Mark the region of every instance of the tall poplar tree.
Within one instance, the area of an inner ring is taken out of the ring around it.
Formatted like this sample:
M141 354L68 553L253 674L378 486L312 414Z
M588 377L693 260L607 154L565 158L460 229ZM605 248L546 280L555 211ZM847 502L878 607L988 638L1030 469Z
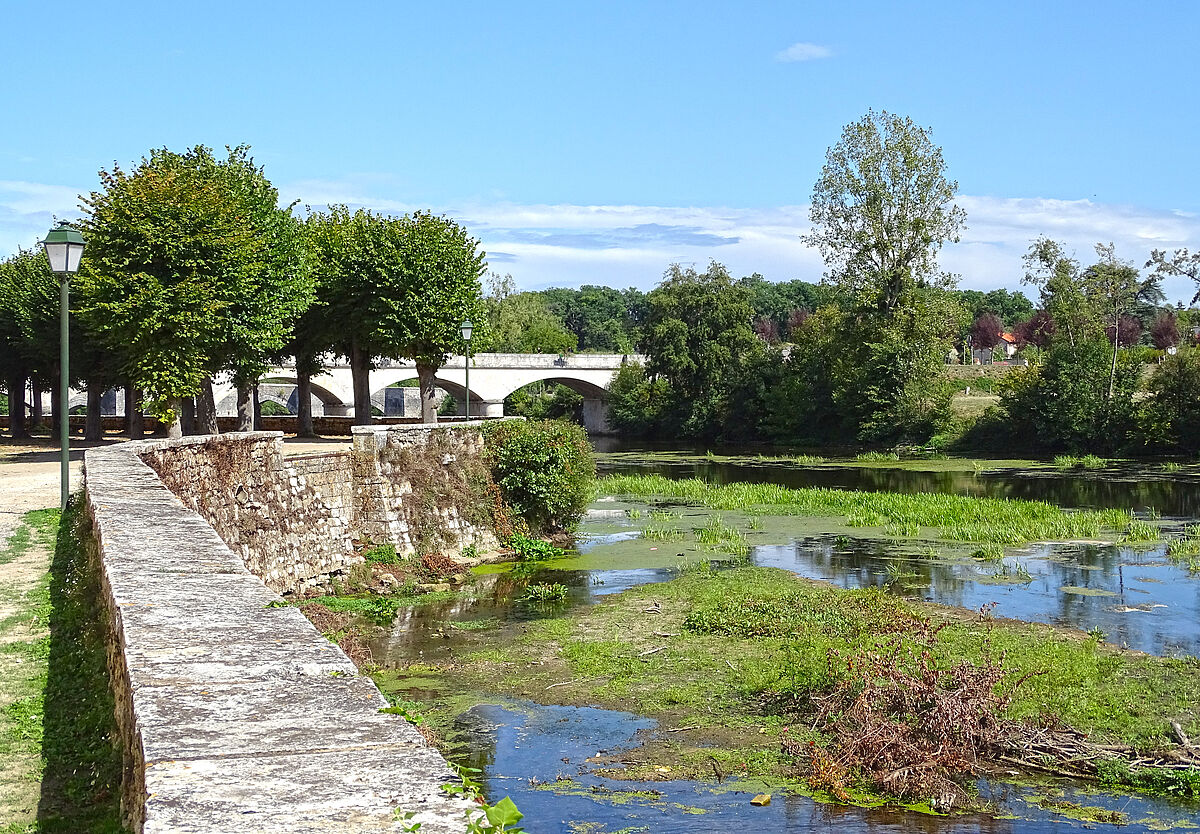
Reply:
M949 179L941 149L933 143L928 132L906 117L870 110L862 119L845 127L840 141L828 149L825 164L813 191L810 215L813 230L802 239L820 252L827 265L826 279L848 302L833 396L846 419L864 440L926 433L948 414L950 389L940 382L939 367L958 328L964 312L948 293L956 278L938 268L937 253L945 243L957 241L965 222L965 212L953 203L957 183Z

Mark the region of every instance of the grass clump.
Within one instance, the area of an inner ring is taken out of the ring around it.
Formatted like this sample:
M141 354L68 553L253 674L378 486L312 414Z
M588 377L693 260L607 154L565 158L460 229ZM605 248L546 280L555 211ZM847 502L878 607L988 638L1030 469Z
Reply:
M863 453L857 454L855 458L857 461L868 462L892 462L899 461L900 457L898 453L893 451L891 452L869 451Z
M1116 510L1065 511L1047 502L980 498L939 493L882 493L816 488L789 488L777 484L741 483L714 485L697 479L675 480L655 475L614 475L599 480L603 492L642 498L667 498L720 510L750 511L776 515L800 515L840 519L849 526L884 526L895 524L897 529L936 528L942 539L958 542L1012 546L1037 541L1055 541L1100 538L1106 531L1113 537L1130 526L1131 518L1128 512Z
M1056 456L1053 460L1053 465L1060 469L1101 469L1107 467L1111 460L1092 454L1082 456L1062 455Z
M685 533L677 527L668 525L658 524L651 524L644 528L642 532L642 538L651 541L660 541L665 542L680 541L685 538Z
M565 586L557 583L530 585L520 599L525 601L544 604L565 601L570 590Z
M1129 543L1152 542L1158 541L1161 537L1161 532L1158 527L1142 519L1132 519L1120 540Z
M709 546L719 551L739 556L749 555L750 547L742 533L735 528L725 523L719 515L713 515L708 518L704 526L695 530L695 538L698 543Z

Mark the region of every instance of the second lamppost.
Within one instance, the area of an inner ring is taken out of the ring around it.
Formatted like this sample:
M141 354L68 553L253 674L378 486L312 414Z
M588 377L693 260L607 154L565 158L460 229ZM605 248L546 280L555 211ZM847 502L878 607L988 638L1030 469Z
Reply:
M473 326L472 321L468 319L463 321L461 328L461 335L465 343L466 347L464 359L465 377L466 400L465 415L467 420L470 421L470 400L471 396L469 384L469 374L471 354L470 347Z

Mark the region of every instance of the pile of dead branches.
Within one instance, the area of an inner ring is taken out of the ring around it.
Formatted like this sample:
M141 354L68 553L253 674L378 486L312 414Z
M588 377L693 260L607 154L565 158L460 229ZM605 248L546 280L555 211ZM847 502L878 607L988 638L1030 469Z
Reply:
M852 657L831 650L830 657L838 684L826 695L817 699L818 708L813 727L830 740L826 745L809 744L806 752L785 739L785 752L807 754L810 784L842 798L853 778L863 779L879 792L907 800L927 801L940 808L960 807L970 797L961 784L966 777L978 774L985 759L994 760L1011 748L1020 727L1001 716L1016 689L1028 676L1001 686L1007 677L1002 656L976 665L964 661L944 670L937 667L931 649L937 637L937 630L931 630L922 644L895 637L876 645L876 650Z
M933 653L940 627L923 629L912 639L895 635L861 656L829 651L830 676L839 682L827 694L814 698L817 709L813 726L828 742L801 742L785 732L782 750L807 765L809 785L846 800L851 784L866 782L876 791L905 800L930 802L936 808L948 809L970 803L972 794L962 786L995 764L1082 778L1096 778L1103 763L1119 763L1133 773L1145 768L1172 770L1200 769L1200 753L1176 722L1172 726L1181 747L1149 752L1122 745L1094 743L1086 735L1047 717L1039 725L1013 721L1002 716L1017 689L1036 672L1016 677L1004 668L1004 656L992 657L987 651L979 664L962 661L947 668L938 668Z

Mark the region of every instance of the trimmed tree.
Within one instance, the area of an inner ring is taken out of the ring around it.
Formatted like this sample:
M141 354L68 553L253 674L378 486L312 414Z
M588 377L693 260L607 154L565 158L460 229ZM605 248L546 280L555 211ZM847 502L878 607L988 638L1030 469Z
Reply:
M81 199L85 215L82 223L88 246L79 279L82 317L108 345L123 348L125 374L143 393L151 411L168 419L172 435L178 436L183 399L197 394L214 374L228 370L242 382L256 378L267 365L267 358L282 347L294 319L311 303L312 289L306 271L298 228L288 209L277 208L278 194L243 146L229 149L224 160L202 145L181 154L164 149L153 150L128 172L117 166L100 172L102 190Z
M477 337L486 339L486 317L481 299L481 278L487 266L478 242L451 219L421 211L396 219L361 209L352 214L343 206L333 206L328 212L311 214L308 224L318 278L319 300L328 310L328 321L338 334L339 350L349 357L354 379L355 423L370 423L369 371L375 356L415 359L420 386L423 422L436 423L436 409L433 404L435 374L450 353L465 350L459 329L464 319L471 319L481 331Z

